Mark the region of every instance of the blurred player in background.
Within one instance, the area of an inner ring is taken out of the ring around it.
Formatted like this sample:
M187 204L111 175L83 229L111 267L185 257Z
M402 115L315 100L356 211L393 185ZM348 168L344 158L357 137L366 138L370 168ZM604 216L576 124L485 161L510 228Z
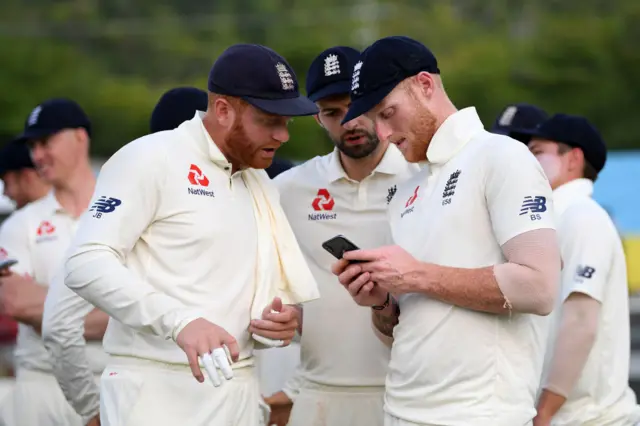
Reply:
M491 128L492 133L505 135L524 143L528 143L532 133L548 116L546 112L537 106L525 103L517 103L506 106L501 113L496 119Z
M558 236L564 264L558 302L553 314L554 322L550 336L535 426L565 426L582 425L605 426L631 426L640 422L640 412L633 390L629 387L630 339L629 309L626 262L620 237L609 215L592 197L593 185L606 162L607 152L605 144L598 130L585 118L557 113L536 129L528 145L542 166L552 186Z
M77 415L67 402L53 374L54 366L40 336L45 302L49 287L63 264L63 258L75 230L78 216L87 208L94 189L95 179L89 160L91 125L87 116L78 104L68 99L56 98L43 102L32 111L18 140L28 146L35 166L42 178L51 183L53 190L44 197L19 210L3 223L0 229L0 244L10 256L18 260L10 275L0 278L0 299L4 310L20 322L16 353L16 383L14 395L15 425L84 425L86 420ZM87 318L85 324L85 338L100 341L106 322L106 315L95 309ZM88 347L94 373L100 373L106 361L100 343L96 342Z

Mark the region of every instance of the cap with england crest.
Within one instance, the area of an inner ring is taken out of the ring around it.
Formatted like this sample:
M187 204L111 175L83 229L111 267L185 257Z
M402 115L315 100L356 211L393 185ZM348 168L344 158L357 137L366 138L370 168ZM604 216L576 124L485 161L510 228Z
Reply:
M506 106L495 121L491 129L492 133L505 135L524 143L528 143L537 126L548 118L547 113L539 107L525 103L517 103Z
M313 102L300 94L297 78L294 71L283 57L268 47L254 44L236 44L226 49L215 62L209 74L208 90L213 93L238 97L257 108L268 113L284 116L301 116L318 114L318 110Z
M307 96L314 102L331 96L340 95L348 95L350 90L353 68L360 56L360 52L353 48L345 46L336 46L325 50L316 57L312 62L307 73L306 84Z
M350 92L352 102L347 113L342 122L343 124L369 111L377 105L402 81L423 71L433 74L440 74L436 58L432 52L421 43L406 36L393 36L380 39L364 50L354 68Z

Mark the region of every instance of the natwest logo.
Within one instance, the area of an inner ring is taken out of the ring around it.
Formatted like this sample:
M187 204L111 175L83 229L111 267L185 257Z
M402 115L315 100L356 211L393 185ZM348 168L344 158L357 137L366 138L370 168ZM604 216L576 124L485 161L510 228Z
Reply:
M199 167L191 163L190 169L188 175L188 179L191 184L197 186L207 187L209 184L209 180L203 173Z
M312 201L312 206L315 211L331 211L336 203L328 191L328 190L323 188L318 190L317 197Z
M42 221L37 230L37 235L38 237L50 235L54 233L55 231L55 227L48 221Z
M405 205L405 210L400 214L401 218L410 213L414 211L414 207L413 205L416 200L418 197L418 193L420 186L417 186L414 191L414 193L410 196Z
M55 235L56 228L51 222L44 220L40 224L36 232L36 243L39 243L47 241L56 240L58 235Z
M327 189L323 188L318 190L316 198L312 201L312 208L317 212L328 211L332 211L335 205L335 201ZM313 214L309 214L308 219L313 221L320 220L333 220L337 218L337 213L315 213Z

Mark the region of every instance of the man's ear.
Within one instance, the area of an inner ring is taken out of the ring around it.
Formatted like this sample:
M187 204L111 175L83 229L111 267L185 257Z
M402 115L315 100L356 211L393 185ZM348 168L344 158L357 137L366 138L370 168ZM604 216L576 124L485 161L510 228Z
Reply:
M427 98L431 98L436 87L436 83L434 77L429 73L422 71L415 76L415 82L419 88L419 89Z
M324 126L321 121L320 122L319 115L317 114L313 116L317 123L323 128L324 128Z
M236 114L235 110L228 100L221 97L217 97L214 102L214 108L215 116L218 122L224 127L231 127L235 121Z

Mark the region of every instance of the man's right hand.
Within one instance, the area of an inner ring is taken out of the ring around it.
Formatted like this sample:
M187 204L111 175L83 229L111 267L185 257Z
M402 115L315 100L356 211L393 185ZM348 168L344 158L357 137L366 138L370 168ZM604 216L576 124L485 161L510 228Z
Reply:
M224 350L225 345L229 351L232 361L237 361L239 354L239 346L235 338L222 328L214 324L203 318L199 318L187 324L180 332L177 337L176 342L186 354L193 375L200 383L204 382L204 377L199 364L199 357L203 357L203 364L207 365L204 356L211 356L214 360L215 364L221 369L226 379L232 378L231 369ZM209 377L216 385L217 371L207 371L210 376L215 372L215 377ZM227 376L231 373L231 377Z
M360 264L349 263L346 259L341 259L332 265L332 273L338 277L339 281L347 290L354 300L358 305L368 307L382 305L387 298L387 291L382 288L371 281L371 275L367 272L363 272Z
M280 391L263 400L270 406L271 410L269 425L286 426L289 420L293 403L284 392Z

